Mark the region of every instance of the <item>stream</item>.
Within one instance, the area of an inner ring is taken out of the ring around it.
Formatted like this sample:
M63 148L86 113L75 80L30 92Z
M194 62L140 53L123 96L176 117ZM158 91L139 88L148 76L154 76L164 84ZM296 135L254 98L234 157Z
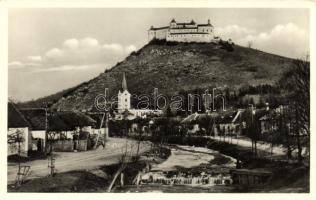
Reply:
M157 164L153 164L150 169L139 173L135 179L135 185L123 187L124 192L199 192L229 192L232 188L232 180L229 171L236 168L236 159L222 154L216 151L207 148L190 146L176 145L171 148L171 154L164 162Z

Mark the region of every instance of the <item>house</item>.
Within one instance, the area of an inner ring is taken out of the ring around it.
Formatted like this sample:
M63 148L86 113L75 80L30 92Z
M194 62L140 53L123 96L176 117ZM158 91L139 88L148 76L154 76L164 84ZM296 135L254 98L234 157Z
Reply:
M216 132L217 134L232 135L240 135L242 126L241 116L244 111L245 110L239 110L237 111L227 111L219 115L216 120L216 124L217 124L216 128Z
M109 136L109 130L107 124L107 117L109 118L109 114L108 116L107 113L102 113L99 112L95 113L91 113L87 114L89 117L93 119L96 123L93 125L92 130L92 134L101 135L105 135L105 138L108 138Z
M188 128L188 134L194 134L201 130L201 128L198 123L197 120L200 114L196 113L194 113L190 115L185 118L181 121L181 124Z
M31 150L32 146L32 140L30 132L30 125L23 115L17 108L14 104L14 103L9 102L8 105L8 130L7 134L8 140L8 156L13 155L20 154L20 156L24 156L26 157L28 156L28 152Z
M266 115L270 113L270 110L267 108L257 109L253 108L252 110L249 109L244 111L242 114L241 120L242 122L242 129L241 133L244 135L246 135L248 133L248 129L256 129L257 133L261 132L261 124L260 119Z
M96 122L91 118L77 111L69 111L51 112L44 109L38 108L30 109L21 109L21 112L25 118L29 123L31 127L31 133L33 141L33 150L42 151L44 150L47 144L47 140L70 140L77 139L81 137L87 138L90 133L92 133L92 127ZM71 149L70 147L66 149ZM81 136L84 134L85 136Z
M268 113L259 118L260 124L260 130L261 134L268 134L272 133L272 132L277 130L277 116L272 114L273 113Z
M72 128L63 121L54 113L45 110L41 108L29 108L27 109L21 109L21 112L30 125L30 129L33 142L32 150L44 151L47 143L47 139L55 139L68 138L68 139L72 138ZM46 129L48 133L46 136Z
M214 117L208 114L204 114L194 113L184 118L181 122L181 124L188 128L188 133L190 134L194 134L202 131L202 132L206 133L206 131L211 130L212 130L214 124L211 122L213 122L212 120Z
M259 118L261 131L260 129L261 134L269 134L274 132L278 130L282 119L282 113L287 112L285 111L289 108L286 106L284 106L282 105L278 107L272 110L272 109L265 113L263 116ZM285 129L286 126L286 128L289 132L289 134L291 134L290 127L291 129L291 125L289 121L286 122L285 118L284 121L286 124L287 125L283 124ZM304 135L303 133L302 135Z

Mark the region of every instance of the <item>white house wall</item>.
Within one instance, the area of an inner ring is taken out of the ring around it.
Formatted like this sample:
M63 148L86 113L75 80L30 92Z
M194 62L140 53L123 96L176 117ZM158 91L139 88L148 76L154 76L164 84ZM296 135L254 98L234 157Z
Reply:
M17 130L21 131L22 135L22 136L24 140L21 144L20 142L21 152L21 156L23 156L27 157L29 149L33 146L32 145L31 134L29 134L29 130L28 127L23 127L25 128L9 128L8 131L8 135L15 134ZM8 150L7 155L14 155L18 154L18 143L13 143L15 144L8 144Z

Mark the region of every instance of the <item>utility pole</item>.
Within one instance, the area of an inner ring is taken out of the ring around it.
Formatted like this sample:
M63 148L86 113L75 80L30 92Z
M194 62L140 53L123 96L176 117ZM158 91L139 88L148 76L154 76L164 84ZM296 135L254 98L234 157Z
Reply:
M105 111L105 123L104 138L104 144L103 149L105 149L106 143L107 138L109 133L109 112L107 111Z
M48 118L47 107L47 103L46 101L44 106L45 112L45 144L44 142L45 146L44 150L45 156L46 156L48 152L47 143L48 145Z
M50 168L50 176L54 176L55 166L55 160L53 156L52 146L53 144L53 139L55 138L50 138L50 143L49 141L50 146L49 157L48 164L48 168ZM48 132L49 126L48 115L49 117L48 110L48 105L46 101L45 104L45 143L45 153L47 156L47 150L48 150L47 146L48 142Z
M251 133L251 137L252 149L251 149L253 154L254 150L254 143L253 136L254 138L253 134L253 130L254 132L253 128L254 130L253 119L253 115L254 105L253 104L249 104L251 107L251 130L252 128Z

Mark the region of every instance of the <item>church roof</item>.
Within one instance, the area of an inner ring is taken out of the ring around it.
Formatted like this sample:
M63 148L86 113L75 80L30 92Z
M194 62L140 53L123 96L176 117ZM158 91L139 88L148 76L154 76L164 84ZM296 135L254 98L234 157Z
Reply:
M122 87L123 91L127 90L127 81L126 83L125 73L123 73Z

